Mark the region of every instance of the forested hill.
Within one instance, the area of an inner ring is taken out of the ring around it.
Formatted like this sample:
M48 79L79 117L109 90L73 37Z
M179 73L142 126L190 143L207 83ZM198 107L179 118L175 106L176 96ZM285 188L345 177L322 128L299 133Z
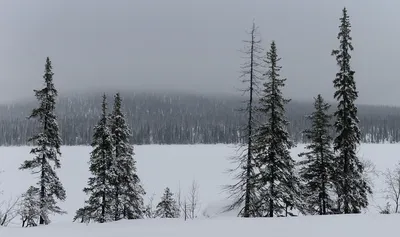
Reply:
M206 143L238 143L241 137L240 128L246 121L244 116L237 110L241 105L242 98L229 96L201 96L185 94L137 93L122 93L123 97L124 110L127 115L127 120L131 126L133 134L132 142L136 144L183 144ZM86 145L90 144L93 128L99 118L101 94L93 94L77 95L69 97L59 97L57 105L57 114L62 138L64 145ZM359 105L359 116L363 142L400 142L400 108ZM27 119L32 109L36 106L36 102L22 103L11 105L0 105L0 145L26 145L28 138L32 135L36 125L34 121ZM293 138L298 142L304 142L301 133L309 124L305 116L312 111L312 103L292 101L287 107L287 115L290 122L289 130ZM113 101L112 93L109 97L109 108L111 109Z

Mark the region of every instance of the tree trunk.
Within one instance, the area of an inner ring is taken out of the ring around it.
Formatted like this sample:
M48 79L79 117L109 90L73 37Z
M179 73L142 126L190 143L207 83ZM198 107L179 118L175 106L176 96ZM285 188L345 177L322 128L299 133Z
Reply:
M348 157L347 150L344 159L344 178L345 176L344 183L343 192L344 198L343 202L344 206L344 213L349 215L350 211L348 196Z
M106 189L105 187L106 183L106 179L105 174L106 176L106 170L103 170L103 180L102 180L104 188L103 191L102 196L101 213L101 218L100 223L104 223L105 221L105 215L106 197ZM105 160L105 156L104 151L102 152L103 160ZM103 144L105 143L105 139L103 135Z
M6 213L1 221L0 226L4 226L7 219L7 213Z
M253 93L253 78L254 50L254 36L255 38L254 25L251 36L252 38L251 44L250 59L250 85L249 94L250 92L249 104L248 113L249 111L248 118L248 125L247 129L248 129L247 133L248 137L247 157L246 172L246 191L245 198L244 217L250 217L250 196L252 187L250 178L251 174L251 170L252 150L252 115Z
M270 186L270 192L269 209L269 217L273 217L274 207L273 201L274 199L274 179L272 178ZM271 166L271 177L275 176L274 175L273 169Z
M44 182L45 176L44 168L45 162L45 156L43 153L41 165L42 165L41 175L40 186L40 217L39 224L41 225L45 224L45 221L43 217L43 213L45 196L45 186Z
M327 178L323 172L322 177L322 193L321 191L322 195L322 209L320 213L322 215L326 215L326 200L327 196L325 183L327 179ZM320 156L322 167L324 168L324 172L325 172L325 167L323 151L322 147L323 145L321 144L320 152ZM320 136L320 141L323 141L323 139L321 135Z
M117 221L118 221L120 217L119 216L119 188L117 184L116 187L115 193L116 191L115 198L115 213L114 220Z

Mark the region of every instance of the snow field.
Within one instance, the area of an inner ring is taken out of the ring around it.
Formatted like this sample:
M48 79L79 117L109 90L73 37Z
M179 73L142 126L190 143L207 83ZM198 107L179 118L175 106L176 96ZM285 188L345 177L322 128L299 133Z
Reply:
M213 210L225 205L226 194L222 190L222 186L232 182L231 176L225 171L232 165L228 159L235 154L237 148L233 145L146 145L134 147L135 156L138 174L147 193L144 202L148 204L148 199L154 194L154 206L158 203L167 185L175 195L178 191L180 185L182 198L188 194L193 180L199 184L200 210L207 209L209 204ZM62 154L61 161L62 168L56 171L67 192L67 200L59 205L69 214L51 217L52 223L63 222L71 222L76 210L83 206L86 196L82 190L87 185L87 180L90 175L88 162L90 157L91 147L85 146L61 147ZM0 170L5 171L0 174L0 190L4 190L4 194L1 198L16 196L26 191L29 186L37 182L37 178L28 171L17 170L21 163L29 157L30 147L0 147ZM198 215L202 215L199 210Z
M55 236L60 237L124 237L128 236L151 237L223 237L227 236L231 237L256 236L290 237L294 236L305 237L318 237L322 236L327 237L365 237L388 236L397 236L400 231L398 223L400 223L400 215L377 215L317 216L309 216L297 218L275 218L271 219L265 218L252 219L234 218L219 218L207 220L203 219L185 222L180 219L158 219L127 221L123 221L101 224L54 224L32 228L0 228L0 237L51 237Z
M135 146L135 156L139 176L147 193L144 200L147 205L148 198L155 194L153 204L158 203L165 187L169 187L175 194L181 186L182 198L188 194L192 181L196 180L199 185L200 208L197 220L183 223L183 220L140 220L103 224L71 224L75 211L82 206L86 197L82 190L90 174L88 170L88 163L91 147L84 146L62 147L61 169L57 171L67 193L67 200L59 205L69 214L51 217L53 223L49 226L34 228L34 230L19 228L19 219L9 228L0 228L0 237L15 236L19 237L30 236L32 232L40 236L52 236L56 233L59 237L70 236L97 236L124 236L128 233L133 236L231 236L244 236L247 228L256 234L271 233L275 236L317 236L324 228L326 236L366 236L374 236L385 233L396 233L400 231L396 224L400 222L400 215L378 215L378 206L384 206L386 201L382 192L384 188L384 175L372 176L374 187L374 194L370 199L370 205L367 211L368 215L316 217L283 218L269 219L254 219L246 220L235 218L236 213L221 213L223 207L229 203L226 193L222 191L222 186L234 182L231 175L225 171L236 166L228 159L236 154L238 148L234 145L219 145L151 145ZM11 197L19 195L38 180L28 171L17 170L23 160L30 158L29 147L0 147L0 170L4 171L0 176L0 189L5 192L0 196L0 200L7 200ZM359 157L369 160L376 166L377 174L395 166L399 161L400 144L362 144L359 151ZM304 145L299 145L291 150L293 158L297 159L297 154L304 150ZM209 219L205 217L214 217Z

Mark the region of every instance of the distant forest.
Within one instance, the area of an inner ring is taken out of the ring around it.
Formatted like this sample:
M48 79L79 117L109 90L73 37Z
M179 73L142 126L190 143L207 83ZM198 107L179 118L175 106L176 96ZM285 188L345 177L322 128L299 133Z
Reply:
M203 143L207 144L222 143L239 143L242 138L241 129L247 120L240 111L242 98L231 96L203 96L175 93L122 93L124 109L133 134L132 143L137 144L190 144ZM61 136L64 145L90 145L94 126L99 118L102 93L89 93L84 95L76 95L68 97L60 96L57 103L57 113ZM400 108L383 106L358 105L362 142L369 143L400 142ZM37 102L24 103L20 102L12 105L0 105L0 146L28 145L27 139L34 134L36 125L34 120L28 120L27 117ZM305 117L313 111L312 103L293 101L287 105L287 116L290 122L288 129L293 139L298 143L307 142L302 133L310 124ZM332 110L336 108L332 105Z

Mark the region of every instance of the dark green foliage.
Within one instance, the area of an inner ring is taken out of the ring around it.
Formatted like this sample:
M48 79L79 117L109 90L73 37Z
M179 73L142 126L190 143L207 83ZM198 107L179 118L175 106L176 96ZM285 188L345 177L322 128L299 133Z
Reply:
M39 180L37 184L40 190L40 217L39 224L50 224L49 214L57 213L58 214L63 214L64 212L57 206L56 199L64 201L66 197L66 193L53 167L59 169L61 166L58 156L61 155L60 149L61 143L55 110L57 91L54 86L53 79L53 75L51 62L49 58L46 59L44 77L44 88L40 90L34 90L36 97L40 103L39 107L33 110L29 118L32 119L36 119L39 125L38 128L38 133L29 139L35 146L30 153L35 155L34 159L25 161L21 166L20 169L31 169L33 174L40 174Z
M156 216L162 218L179 218L180 214L180 211L178 206L176 202L173 197L173 193L171 193L169 188L167 187L162 197L160 202L157 204L156 209Z
M277 65L280 59L277 54L276 43L272 42L270 50L267 54L267 60L268 70L266 74L266 82L264 83L260 101L260 112L264 123L257 129L254 146L255 150L257 164L260 171L256 186L259 191L259 212L266 216L273 217L274 215L283 216L290 215L289 208L298 207L299 199L299 182L294 173L295 165L295 161L291 158L289 150L294 146L287 131L288 122L285 116L285 106L290 100L283 98L282 89L285 84L286 79L280 78L280 74L281 66Z
M80 218L84 218L84 220L93 220L102 223L110 221L114 219L113 212L113 202L114 194L112 186L114 179L114 174L109 171L113 164L113 148L111 132L108 125L107 106L106 97L104 94L102 105L102 115L96 127L95 125L92 144L93 150L92 150L89 163L90 167L89 169L92 175L88 181L88 187L84 188L84 192L89 195L89 199L86 202L86 206L82 209L78 210L75 219ZM81 213L87 213L84 215Z
M336 119L334 126L335 126L337 135L334 141L334 149L337 153L336 186L338 197L338 211L345 213L360 213L362 208L368 207L368 199L367 195L373 192L363 177L364 167L357 156L356 151L361 139L361 133L358 125L359 121L357 114L357 108L355 104L358 94L354 77L355 72L351 68L350 62L351 58L350 52L354 49L351 42L352 39L350 35L351 27L346 8L344 8L342 17L340 18L341 24L340 23L338 38L340 42L339 49L332 51L332 55L336 57L337 65L339 66L339 70L334 81L335 92L334 97L338 102L337 109L334 115Z
M110 117L110 128L112 136L113 148L113 165L110 171L114 175L113 183L112 183L114 195L114 220L118 220L122 218L129 219L134 219L143 218L143 209L144 211L143 196L145 193L140 183L140 180L136 172L136 163L133 157L133 147L130 143L131 132L125 120L125 117L121 110L121 106L122 100L118 92L115 97L113 112Z
M306 206L306 211L311 214L317 214L324 215L333 213L332 209L333 209L334 200L331 196L334 189L335 165L335 158L332 147L332 138L330 135L330 123L331 115L327 114L330 107L329 103L325 103L321 95L318 95L314 104L315 111L308 117L312 122L311 128L309 130L305 130L304 134L311 143L306 146L306 152L299 154L300 157L304 157L305 159L299 162L300 168L299 175L304 183L303 192L304 201Z

